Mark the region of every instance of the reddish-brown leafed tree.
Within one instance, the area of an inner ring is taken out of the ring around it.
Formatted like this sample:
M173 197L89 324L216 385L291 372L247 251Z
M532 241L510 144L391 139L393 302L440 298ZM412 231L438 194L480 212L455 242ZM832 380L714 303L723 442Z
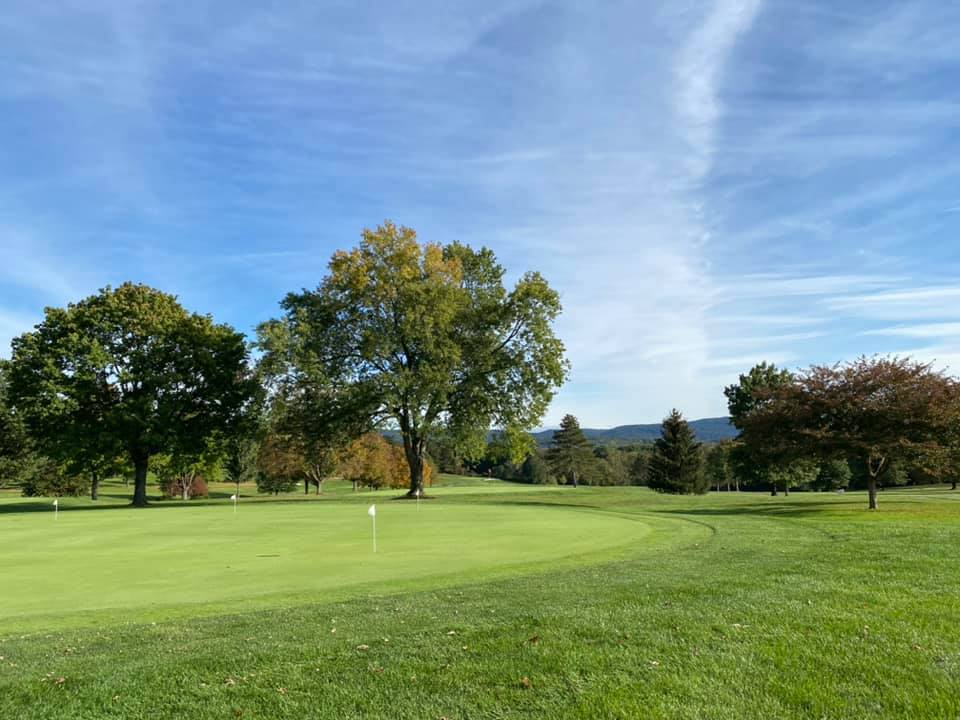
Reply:
M931 365L900 357L863 357L853 362L831 366L813 366L784 385L758 390L757 406L742 419L742 439L759 453L782 460L792 457L817 456L825 458L843 456L860 459L868 469L869 509L877 509L877 485L895 459L910 462L942 476L957 446L960 435L960 386L956 379L934 370Z

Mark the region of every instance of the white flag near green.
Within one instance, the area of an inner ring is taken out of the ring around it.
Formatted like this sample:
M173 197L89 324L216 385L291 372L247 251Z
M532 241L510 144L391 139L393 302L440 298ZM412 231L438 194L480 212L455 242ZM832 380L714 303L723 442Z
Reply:
M373 551L375 554L377 550L376 537L376 508L374 503L368 509L367 514L372 518L373 538Z

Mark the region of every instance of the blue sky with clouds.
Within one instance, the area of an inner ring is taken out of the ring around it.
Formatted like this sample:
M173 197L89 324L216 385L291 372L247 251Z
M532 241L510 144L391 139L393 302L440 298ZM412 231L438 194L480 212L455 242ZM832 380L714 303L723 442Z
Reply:
M850 358L860 353L902 352L960 369L960 5L939 0L705 0L656 3L500 0L477 2L243 2L142 3L131 0L68 0L52 3L16 3L0 15L0 348L40 319L44 305L58 305L130 279L175 292L187 306L245 330L273 315L284 292L318 283L332 250L354 244L361 228L388 218L417 228L423 239L492 246L512 275L539 268L562 293L566 310L559 327L574 367L570 382L557 397L547 423L571 411L590 427L659 420L674 405L693 418L723 413L722 386L760 359L791 366Z

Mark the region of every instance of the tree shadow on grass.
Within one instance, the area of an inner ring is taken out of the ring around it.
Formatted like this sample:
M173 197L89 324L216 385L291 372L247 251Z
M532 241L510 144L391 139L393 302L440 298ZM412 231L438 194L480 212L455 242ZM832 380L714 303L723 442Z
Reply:
M780 501L772 503L730 507L674 509L655 508L650 511L658 514L679 515L699 517L748 516L756 516L795 517L822 514L826 511L849 511L861 509L866 510L866 500L862 506L852 503L820 502L800 502Z

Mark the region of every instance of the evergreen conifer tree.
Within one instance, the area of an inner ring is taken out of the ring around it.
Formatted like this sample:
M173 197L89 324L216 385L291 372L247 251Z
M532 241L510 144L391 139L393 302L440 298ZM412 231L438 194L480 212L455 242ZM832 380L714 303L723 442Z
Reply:
M648 486L658 491L679 494L701 494L707 492L709 480L703 472L703 461L700 444L696 441L693 431L680 412L674 409L663 422L660 438L656 441L654 449L647 468Z
M569 414L562 419L559 430L555 431L547 455L547 459L557 478L575 486L587 476L595 460L592 446L584 434L576 417Z

